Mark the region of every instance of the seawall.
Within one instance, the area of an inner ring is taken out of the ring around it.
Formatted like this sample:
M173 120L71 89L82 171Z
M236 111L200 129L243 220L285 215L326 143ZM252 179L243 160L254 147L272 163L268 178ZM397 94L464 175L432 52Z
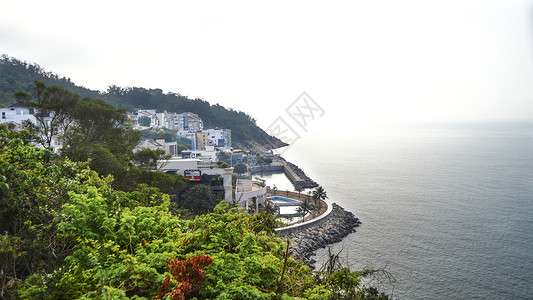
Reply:
M253 173L268 172L283 172L284 170L284 165L281 163L273 163L269 165L264 165L254 166L248 167L249 172L253 174Z
M333 202L331 212L320 222L315 222L312 226L295 231L278 233L278 237L284 240L289 239L291 253L294 258L302 261L311 268L315 268L314 263L316 262L312 257L316 254L315 251L320 248L323 248L331 244L339 242L348 235L356 231L356 229L361 223L359 219L354 216L354 214L346 210Z

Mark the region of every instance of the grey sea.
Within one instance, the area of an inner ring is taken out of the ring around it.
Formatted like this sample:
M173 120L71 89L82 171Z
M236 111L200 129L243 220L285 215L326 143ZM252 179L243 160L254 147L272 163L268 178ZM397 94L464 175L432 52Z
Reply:
M482 124L472 125L438 126L366 133L362 132L335 138L329 137L305 136L285 150L284 157L299 166L312 178L325 187L330 200L353 212L363 222L357 231L332 247L333 251L340 252L344 262L354 268L384 268L396 278L396 284L380 283L380 288L398 299L533 299L533 124ZM262 174L269 185L276 184L279 190L294 189L283 174ZM326 249L317 251L317 266L325 259Z

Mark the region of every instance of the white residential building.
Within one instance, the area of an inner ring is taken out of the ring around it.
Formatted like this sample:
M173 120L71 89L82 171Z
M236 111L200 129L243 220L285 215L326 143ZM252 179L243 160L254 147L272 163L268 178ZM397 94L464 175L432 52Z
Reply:
M29 108L25 107L23 103L19 102L12 104L6 108L0 108L0 123L8 123L12 122L18 124L22 124L22 120L23 121L27 120L37 125L36 119L32 112Z
M137 112L137 119L139 126L144 127L161 127L160 122L157 116L157 111L154 109L139 109ZM148 118L150 122L149 123L149 124L144 123L143 118Z
M165 122L166 124L166 117L167 113L166 111L162 113L156 113L156 123L154 127L157 128L167 128Z
M194 158L205 163L215 163L218 161L217 157L217 153L213 146L207 146L205 150L195 150L183 151L181 157L184 158Z
M221 129L215 128L217 129L208 129L203 131L208 133L208 139L210 139L215 147L230 148L231 148L231 130L229 129Z
M160 139L158 140L145 140L140 143L134 150L135 152L140 150L147 149L155 150L157 149L164 150L165 154L169 154L173 156L174 157L178 155L178 151L177 142L165 142L165 140Z

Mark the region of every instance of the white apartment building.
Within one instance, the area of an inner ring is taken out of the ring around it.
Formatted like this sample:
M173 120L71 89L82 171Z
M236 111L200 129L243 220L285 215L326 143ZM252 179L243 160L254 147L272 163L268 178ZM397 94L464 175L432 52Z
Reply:
M212 141L214 146L217 147L227 148L231 148L231 130L229 129L221 129L215 128L217 129L208 129L203 131L208 133L208 138Z

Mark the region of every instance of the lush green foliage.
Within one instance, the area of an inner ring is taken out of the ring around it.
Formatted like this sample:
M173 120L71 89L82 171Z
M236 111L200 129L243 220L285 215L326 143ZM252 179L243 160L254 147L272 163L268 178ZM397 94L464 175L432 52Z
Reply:
M35 115L42 138L42 145L45 147L49 147L53 145L51 143L53 136L59 135L61 128L66 130L73 121L72 117L72 112L76 107L80 96L57 86L46 86L44 83L36 81L33 91L35 101L26 101L25 103L29 106L35 108ZM21 92L14 93L20 98L23 93ZM25 100L29 98L29 96L24 96Z
M148 140L153 140L162 139L166 141L164 142L172 142L177 141L176 136L176 131L174 131L166 129L161 129L156 131L152 130L143 130L142 133L142 138ZM148 117L142 116L143 118L147 118L150 120Z
M224 168L230 167L229 166L229 164L222 161L217 161L217 163L216 163L219 167Z
M322 186L319 186L312 191L312 196L315 202L315 205L318 205L320 202L322 200L329 199L325 190Z
M217 194L213 193L210 187L206 185L202 184L197 184L184 193L183 194L181 199L179 202L180 207L188 210L192 213L197 215L200 214L205 214L213 211L213 210L216 205L221 199L217 199Z
M61 150L62 155L76 161L85 161L91 158L91 168L104 175L113 175L117 177L122 174L121 172L129 166L131 154L134 148L139 142L140 132L132 129L129 121L122 110L118 110L101 100L83 99L77 103L76 107L71 112L71 118L76 122L65 133L63 138L64 144Z
M147 169L156 170L158 167L158 160L167 160L171 158L171 155L166 155L164 150L160 149L154 149L156 150L148 149L142 149L132 154L131 160L137 165L142 168Z
M273 160L271 159L273 158L269 157L257 156L256 160L258 164L263 165L267 165L271 164Z
M63 204L69 201L68 191L86 192L87 185L106 186L111 181L99 179L96 173L89 170L86 163L73 163L67 160L61 163L55 164L51 161L52 153L48 150L44 150L28 145L29 136L28 132L17 133L12 131L5 125L0 125L0 231L4 234L1 241L0 284L2 295L7 298L12 296L11 292L6 291L6 287L19 285L21 279L38 272L50 273L62 264L63 260L71 251L73 244L58 238L56 227L58 222L56 218Z
M241 163L236 163L234 167L234 172L238 174L243 174L247 172L248 170L245 164Z

